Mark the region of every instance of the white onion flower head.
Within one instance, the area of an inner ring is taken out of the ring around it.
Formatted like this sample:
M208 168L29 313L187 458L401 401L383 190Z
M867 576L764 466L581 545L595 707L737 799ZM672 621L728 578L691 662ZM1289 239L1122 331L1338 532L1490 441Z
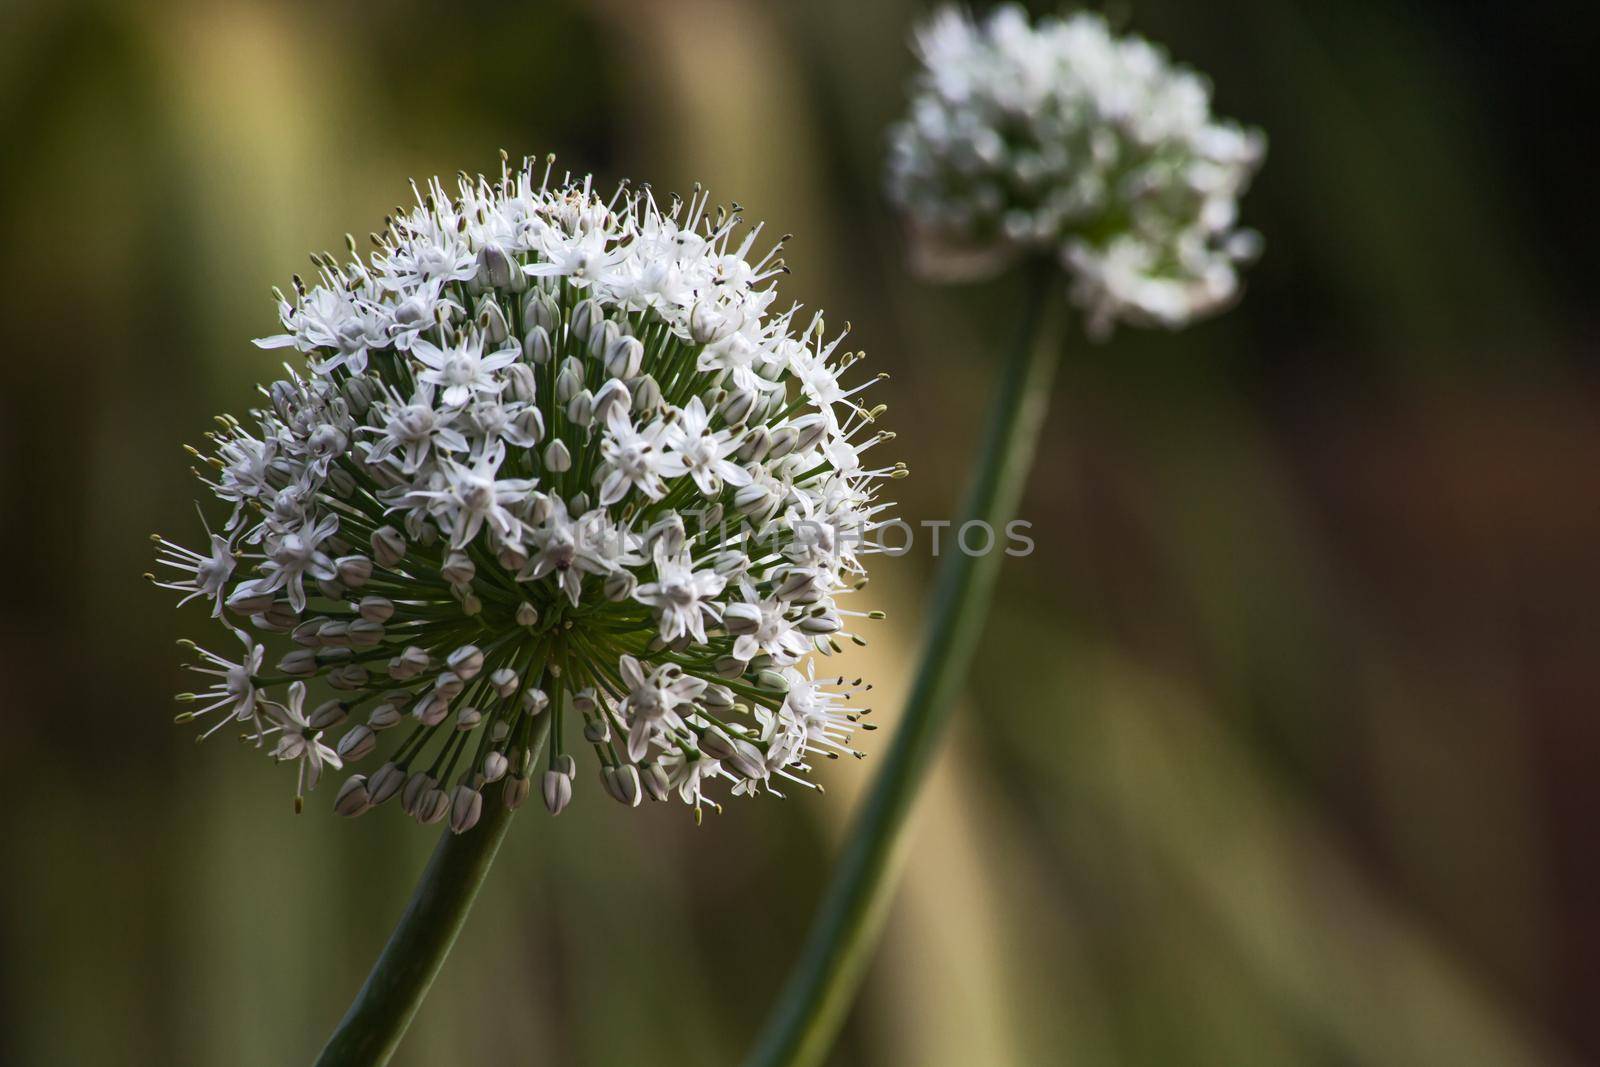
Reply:
M247 419L220 417L199 477L222 505L200 552L157 538L160 585L206 605L244 644L238 660L193 647L207 688L181 697L209 733L230 722L276 759L298 764L296 803L325 770L376 759L380 766L344 781L334 807L354 816L396 797L411 816L464 831L480 818L483 787L497 782L512 807L537 790L557 813L572 799L578 746L593 749L605 792L627 805L677 796L699 809L719 782L741 797L805 783L812 758L849 752L862 681L816 676L814 656L836 653L859 617L838 602L860 586L887 507L879 491L904 465L873 466L868 451L889 438L843 377L860 359L826 335L821 316L774 309L779 248L753 256L759 232L702 193L661 206L647 189L597 196L589 179L552 181L550 166L503 159L499 178L462 176L453 194L435 179L386 221L367 260L313 256L320 277L277 297L283 331L256 344L300 353Z
M1022 8L1008 3L981 20L956 7L939 8L915 33L915 50L922 64L913 81L909 115L891 129L887 179L888 196L907 218L917 268L936 280L983 278L1030 254L1055 256L1069 273L1071 297L1084 313L1092 336L1104 337L1119 322L1176 328L1230 305L1240 292L1237 264L1257 252L1259 237L1237 227L1237 203L1265 155L1263 133L1211 115L1210 86L1200 74L1171 62L1164 50L1137 36L1116 36L1100 15L1081 13L1030 20Z

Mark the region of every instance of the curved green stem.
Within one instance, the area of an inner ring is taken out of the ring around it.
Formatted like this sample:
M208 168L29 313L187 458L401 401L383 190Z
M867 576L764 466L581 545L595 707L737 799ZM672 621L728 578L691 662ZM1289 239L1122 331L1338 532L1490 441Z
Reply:
M906 825L927 767L936 751L981 631L1002 558L998 549L970 556L954 544L945 546L920 667L893 741L852 828L801 953L745 1067L809 1067L823 1062L850 1005L884 919L908 839ZM981 519L996 531L995 544L1015 513L1028 476L1058 361L1057 324L1050 297L1060 278L1041 264L1030 274L1016 342L994 397L962 524Z
M356 998L317 1059L314 1067L381 1067L389 1061L453 945L505 835L513 813L504 803L504 780L484 789L482 817L474 827L460 835L446 829L393 933ZM544 716L533 744L532 761L536 763L555 709Z
M404 913L358 995L315 1062L318 1067L374 1067L388 1063L456 939L508 827L512 812L505 806L499 785L484 791L484 811L477 826L459 835L446 829L427 866Z

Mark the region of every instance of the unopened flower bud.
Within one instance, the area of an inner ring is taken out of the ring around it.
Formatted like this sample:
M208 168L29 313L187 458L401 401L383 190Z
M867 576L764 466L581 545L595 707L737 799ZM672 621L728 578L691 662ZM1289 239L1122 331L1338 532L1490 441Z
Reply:
M574 357L569 356L562 364L555 381L555 396L560 404L565 405L577 394L582 387L584 379L584 370L582 364Z
M740 426L747 420L753 409L756 397L753 392L743 389L734 389L723 401L720 409L725 422L730 426Z
M463 691L465 684L460 675L453 671L446 670L436 676L434 687L436 694L446 699L452 699Z
M532 404L537 396L537 380L532 367L527 362L516 362L505 369L507 384L506 394L511 400L524 404ZM529 408L533 411L537 414L537 408Z
M359 690L367 685L371 676L367 668L359 664L348 663L331 670L326 677L327 682L331 687L344 691Z
M429 668L431 660L426 650L414 645L406 647L401 654L388 661L388 673L395 681L408 681Z
M466 553L459 551L452 551L446 556L440 573L452 586L463 587L471 584L476 574L476 565Z
M815 574L804 570L792 570L777 586L775 592L780 599L806 603L816 599L820 592L817 587L817 579Z
M373 557L383 567L392 567L398 564L405 556L407 549L406 541L397 529L391 526L383 526L374 531L370 539Z
M698 742L700 750L710 757L719 760L724 760L733 755L734 751L731 740L720 727L713 726L705 730L699 735Z
M601 320L592 325L585 338L586 347L592 355L603 360L604 355L611 341L620 335L615 323L605 320Z
M515 692L518 685L518 673L510 667L503 667L493 671L489 677L489 683L496 693L503 698L510 698Z
M535 325L525 334L523 342L524 357L531 365L542 366L548 363L552 357L553 349L549 332L543 325Z
M552 294L539 290L532 290L524 300L524 317L526 321L549 330L554 330L562 320L562 313L559 305Z
M637 577L630 571L620 570L606 576L602 584L602 591L607 600L614 602L619 602L627 599L632 596L638 585Z
M340 558L335 562L339 579L346 587L358 588L370 580L373 572L373 561L365 556L351 555Z
M424 726L435 726L442 722L449 710L449 699L437 693L432 693L419 698L413 710L413 716Z
M592 413L594 421L604 426L614 412L626 414L631 408L632 396L627 386L617 378L612 378L605 383L594 397L592 404Z
M294 650L285 655L278 663L278 669L284 674L296 677L308 677L316 673L318 666L315 652L308 648Z
M670 795L670 782L667 774L661 766L654 763L640 770L640 779L645 791L654 801L666 801Z
M428 791L420 800L415 813L419 821L425 824L437 823L445 818L451 807L449 796L441 789L435 788Z
M607 792L621 803L631 807L637 807L643 799L643 793L640 776L637 768L631 764L623 764L613 768L607 768L610 773L607 783Z
M732 752L725 760L734 772L743 778L762 781L766 780L769 774L763 755L756 745L744 738L733 738L732 743Z
M376 731L385 730L399 724L403 716L401 706L391 701L387 701L378 705L369 713L367 721L369 726Z
M759 688L776 693L785 693L790 689L789 678L781 672L770 670L762 670L757 675L755 682Z
M519 281L525 285L527 279L520 266L497 241L491 241L483 246L478 252L478 263L479 277L483 284L497 289L508 290L512 288L514 283Z
M372 804L366 778L358 774L350 777L342 785L336 797L334 807L337 814L347 817L356 817L370 808Z
M352 413L364 417L377 393L378 387L372 379L357 375L347 379L341 387Z
M543 416L539 408L529 405L513 417L511 425L519 439L517 443L525 447L531 447L543 439L545 432ZM525 371L526 366L519 364Z
M523 546L512 544L503 544L497 549L496 557L501 566L507 570L514 573L520 571L527 565L529 558Z
M558 770L549 770L544 773L542 780L543 795L546 806L551 814L560 814L570 802L572 794L572 780L565 774Z
M357 484L354 477L343 468L336 467L329 470L324 487L334 496L340 499L347 499L354 493Z
M594 396L588 389L582 389L573 395L567 403L566 408L566 414L569 421L573 424L580 427L589 427L594 421Z
M370 802L373 806L382 804L398 793L405 783L407 777L404 771L392 762L386 762L375 771L367 780L367 786Z
M735 325L729 318L704 300L698 302L692 307L689 319L689 330L691 338L695 343L703 346L713 344L725 338L732 333Z
M472 828L479 821L482 811L482 796L480 792L463 784L457 786L453 792L450 821L452 831L458 834L463 833Z
M470 680L480 672L484 664L484 657L482 652L477 646L469 644L456 648L447 658L447 667L463 681Z
M571 326L573 333L579 337L587 337L596 324L603 321L603 313L598 303L592 299L586 299L577 303L571 317Z
M571 454L564 442L558 438L552 440L544 451L544 467L554 473L563 473L571 468L572 464Z
M286 632L298 622L299 616L287 601L278 601L269 606L266 610L253 617L253 621L258 620L257 624L275 632Z
M605 354L604 365L607 373L613 379L632 379L638 375L642 364L643 352L643 345L637 338L629 336L619 336L610 343Z
M735 636L755 633L760 625L762 614L759 605L740 602L728 605L724 612L724 626L728 633Z
M376 734L365 724L357 724L342 736L337 745L338 754L346 761L358 761L371 753L376 745Z
M402 809L408 814L415 816L423 799L438 783L424 771L416 771L407 778L400 794Z
M295 626L290 632L290 639L296 644L306 648L316 649L322 646L321 630L330 620L323 616L319 616L304 621Z
M647 414L654 411L661 403L662 395L659 385L653 376L647 374L632 382L633 410L640 414Z
M353 648L371 648L381 643L385 636L385 628L380 624L360 619L347 624L347 639Z
M265 612L273 606L275 594L270 591L257 592L258 585L253 581L247 581L239 584L226 600L226 605L230 611L240 615L249 615Z
M791 425L784 425L771 433L771 442L766 458L771 459L780 459L792 452L799 440L799 432Z
M821 440L826 432L829 423L819 416L796 420L795 425L799 431L795 447L797 451L805 452L817 445Z
M337 725L345 719L347 714L346 708L340 701L330 700L318 706L307 718L310 728L316 730L325 730Z
M748 431L745 435L743 442L734 454L739 461L747 463L761 461L766 457L771 447L772 436L765 426L759 426Z

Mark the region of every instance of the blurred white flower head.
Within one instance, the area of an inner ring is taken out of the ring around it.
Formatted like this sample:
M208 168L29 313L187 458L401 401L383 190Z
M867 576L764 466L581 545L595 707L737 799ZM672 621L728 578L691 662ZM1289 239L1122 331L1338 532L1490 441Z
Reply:
M856 636L838 598L862 585L873 532L885 519L879 488L904 465L873 466L869 450L888 439L845 376L860 359L826 336L821 317L774 310L778 247L753 257L757 234L701 193L661 206L647 190L596 196L589 179L552 181L550 167L525 161L493 178L463 176L452 195L437 180L416 191L417 206L388 219L368 260L314 256L321 280L277 297L284 332L256 343L301 353L246 421L224 416L201 458L201 479L226 508L199 552L157 538L162 586L203 602L244 644L239 661L193 648L208 689L181 697L211 732L231 721L267 753L299 765L298 798L321 774L387 750L382 766L344 781L334 807L353 816L396 796L413 817L466 830L480 818L484 785L505 779L504 802L517 806L537 788L553 812L572 798L576 747L594 750L604 791L627 805L676 795L697 808L719 780L743 796L803 783L812 759L850 751L859 684L796 669Z
M943 7L918 28L914 46L922 65L913 82L909 115L891 129L887 192L908 221L915 266L930 279L959 280L988 277L1030 253L1056 256L1070 277L1071 294L1095 336L1106 336L1117 322L1175 328L1227 306L1240 292L1236 264L1254 255L1260 239L1237 227L1237 202L1265 155L1262 132L1211 116L1209 84L1201 75L1171 62L1163 50L1136 36L1116 37L1101 16L1081 13L1030 22L1022 8L1007 4L980 21L957 7Z

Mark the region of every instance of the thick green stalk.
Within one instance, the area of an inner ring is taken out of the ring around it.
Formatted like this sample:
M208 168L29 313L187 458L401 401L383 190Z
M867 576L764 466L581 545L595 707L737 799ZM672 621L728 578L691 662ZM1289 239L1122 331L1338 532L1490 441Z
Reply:
M485 789L483 812L478 825L459 835L446 828L399 922L355 1000L315 1062L320 1067L380 1067L389 1061L454 943L510 823L512 813L503 802L503 782Z
M801 953L745 1067L809 1067L822 1063L842 1023L873 950L889 904L908 839L906 828L919 788L942 735L981 633L1000 564L1006 524L1014 517L1030 469L1058 361L1057 317L1050 298L1060 279L1041 264L1030 274L1014 347L994 397L963 520L946 530L947 540L974 519L988 523L996 535L993 550L969 556L955 543L943 543L935 597L919 671L892 743L852 828Z
M483 812L477 825L459 835L446 828L400 920L364 984L315 1063L315 1067L381 1067L390 1060L455 941L508 828L513 813L504 803L505 780L483 789ZM536 766L558 708L553 707L536 722L530 745L530 764Z

